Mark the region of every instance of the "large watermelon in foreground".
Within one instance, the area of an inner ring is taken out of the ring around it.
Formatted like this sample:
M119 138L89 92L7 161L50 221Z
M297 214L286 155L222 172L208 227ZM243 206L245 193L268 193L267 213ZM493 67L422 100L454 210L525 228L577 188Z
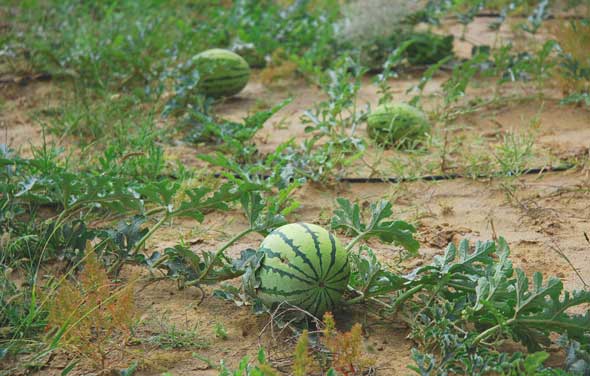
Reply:
M321 227L316 225L303 223L293 223L277 228L264 239L259 250L265 254L260 266L256 272L256 277L259 283L256 293L259 299L268 306L273 306L284 301L306 310L316 316L321 316L324 312L333 310L341 300L349 279L350 271L347 254L338 239Z
M247 85L250 75L250 68L248 64L242 57L235 53L224 49L209 49L194 56L189 64L191 69L196 69L199 73L199 81L197 87L200 92L207 96L215 98L222 97L230 97L240 92Z

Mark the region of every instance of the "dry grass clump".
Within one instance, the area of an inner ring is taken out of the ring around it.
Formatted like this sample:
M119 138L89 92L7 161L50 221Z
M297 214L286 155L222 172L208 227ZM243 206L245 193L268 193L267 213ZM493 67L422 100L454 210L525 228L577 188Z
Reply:
M122 354L127 342L131 335L131 327L135 319L135 306L133 296L133 284L118 286L111 283L106 271L100 263L92 247L88 241L86 249L87 254L83 270L78 277L79 282L67 280L59 288L55 298L49 308L48 328L58 329L52 340L58 339L63 348L81 358L88 360L97 368L101 370L108 369L109 360L114 353Z
M336 328L336 324L333 316L330 312L326 312L323 317L324 328L321 332L322 336L319 339L318 345L329 353L329 357L325 359L325 354L321 352L312 356L310 353L310 342L308 330L304 330L299 338L295 349L293 365L293 376L302 376L312 374L318 374L319 370L324 370L328 366L337 372L338 375L357 375L370 368L374 363L373 359L367 356L363 348L362 326L358 323L354 324L350 331L346 332L339 332Z

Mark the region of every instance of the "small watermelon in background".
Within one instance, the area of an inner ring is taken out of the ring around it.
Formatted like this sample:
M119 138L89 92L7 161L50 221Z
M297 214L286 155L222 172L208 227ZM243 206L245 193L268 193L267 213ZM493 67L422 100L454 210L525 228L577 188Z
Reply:
M417 108L405 103L391 103L378 106L375 110L371 112L367 119L367 127L369 136L379 144L386 147L390 146L405 147L415 146L418 141L423 138L430 131L431 126L425 114Z
M221 49L210 49L195 55L190 62L190 69L196 69L199 74L199 80L197 86L198 91L206 96L216 98L233 96L240 92L247 84L250 76L250 68L247 62L240 56L232 51Z
M263 241L259 250L264 256L255 276L258 283L256 290L256 295L265 305L272 307L282 302L286 302L299 307L318 317L327 311L332 311L341 301L349 280L350 270L347 253L338 239L326 230L319 226L305 223L294 223L279 227L267 236Z

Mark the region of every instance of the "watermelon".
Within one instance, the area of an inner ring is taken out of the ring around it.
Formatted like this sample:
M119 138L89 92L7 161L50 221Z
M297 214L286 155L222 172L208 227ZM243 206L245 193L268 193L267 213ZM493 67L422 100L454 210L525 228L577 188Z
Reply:
M207 96L215 98L233 96L240 92L247 84L250 76L250 68L247 62L240 56L232 51L221 49L209 49L194 56L188 65L192 69L196 69L199 74L199 80L197 86L198 91Z
M395 146L402 147L415 146L417 141L424 137L430 130L431 126L425 114L417 108L405 103L390 103L379 106L371 112L367 119L367 128L369 136L379 144L386 146Z
M256 295L265 305L272 307L282 302L286 302L299 307L318 317L327 311L332 311L341 301L349 280L350 270L347 253L342 246L339 240L326 230L319 226L305 223L293 223L279 227L268 235L261 244L259 251L263 253L264 257L256 273L258 284Z

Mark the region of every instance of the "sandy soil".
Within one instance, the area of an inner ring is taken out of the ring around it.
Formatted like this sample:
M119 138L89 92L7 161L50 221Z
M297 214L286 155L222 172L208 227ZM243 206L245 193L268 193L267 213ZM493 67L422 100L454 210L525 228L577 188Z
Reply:
M408 261L402 266L407 269L429 262L434 255L441 254L448 243L462 239L487 240L497 236L504 236L511 246L514 262L528 273L538 271L561 278L568 289L585 288L582 278L590 284L590 246L583 235L590 232L590 180L588 168L568 171L490 180L460 179L436 182L417 182L398 184L341 184L328 188L307 185L296 194L302 203L293 218L326 225L336 197L345 197L362 202L384 198L392 200L397 215L417 225L422 246L419 257ZM269 319L254 316L248 307L238 307L210 296L212 288L205 289L208 295L199 305L199 291L193 287L179 291L174 283L163 281L142 290L136 294L138 309L143 319L160 317L167 322L186 327L197 324L210 345L208 349L167 351L148 349L143 357L161 367L139 371L139 375L158 375L165 369L174 375L217 375L205 362L191 357L193 351L217 364L222 358L233 367L245 354L255 358L260 343L270 349L270 359L279 361L292 352L278 337L274 341L268 330L259 335ZM511 103L471 115L458 117L451 133L468 145L471 140L482 140L483 150L498 143L502 135L509 131L535 131L535 165L546 166L571 157L587 158L590 135L590 112L581 108L563 107L550 97ZM268 88L254 80L239 96L218 106L219 112L230 119L241 119L258 102L274 103L293 95L294 101L270 120L256 138L260 151L271 151L288 137L303 138L302 113L323 97L318 90L300 81L291 82L288 90ZM41 131L33 113L56 100L53 83L33 83L23 87L8 86L2 93L3 106L0 115L0 141L28 153L28 144L40 145ZM388 326L381 326L360 310L340 312L337 319L343 329L358 321L365 325L367 351L373 357L379 375L406 375L412 343L406 339L407 330L399 320ZM214 248L246 225L245 219L237 213L209 215L202 225L190 220L178 221L158 233L148 243L149 252L176 244L181 237L196 251ZM189 165L198 165L193 146L171 145L166 147L169 155ZM467 41L492 44L492 40L482 20L469 27ZM405 91L417 82L414 77L394 81L397 100L407 98ZM361 102L375 105L377 101L376 89L367 81L361 91ZM66 363L63 356L58 356L39 374L58 375ZM246 247L256 248L262 238L252 235L229 251L234 255ZM380 258L387 264L396 254L392 249L374 244ZM214 323L222 323L228 332L228 340L216 339L213 330ZM427 92L433 93L447 77L444 73L427 86ZM491 89L483 85L470 90L470 96L486 96ZM464 41L457 41L459 55L465 54L472 44ZM456 155L450 154L448 158L460 166L462 150L457 150ZM385 162L381 168L384 174L392 175ZM396 153L388 152L383 159L396 158ZM453 32L460 33L459 25L449 27ZM357 173L365 177L368 171L358 168ZM147 335L149 330L144 327L137 335ZM442 135L443 129L437 128L435 132ZM377 154L372 147L367 154Z

